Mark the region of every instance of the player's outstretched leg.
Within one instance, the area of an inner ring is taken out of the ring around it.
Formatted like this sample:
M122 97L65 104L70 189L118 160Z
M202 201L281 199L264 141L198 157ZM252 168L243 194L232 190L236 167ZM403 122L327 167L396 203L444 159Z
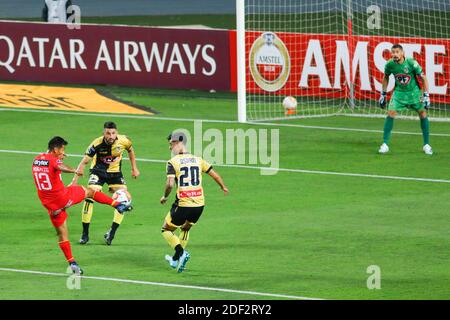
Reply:
M420 122L423 138L423 151L428 155L432 155L433 151L429 143L429 120L427 116L427 114L425 110L421 110L423 111L419 111Z
M83 230L82 235L79 241L80 244L87 244L89 240L89 231L90 223L92 218L93 210L93 205L94 201L92 199L86 198L82 210L82 226Z
M388 111L388 115L385 120L384 124L383 137L383 143L380 147L378 152L382 154L389 152L389 142L394 123L394 121L396 113L393 111Z
M117 202L107 195L99 191L95 191L87 188L86 192L86 196L87 198L91 198L96 202L112 206L120 213L124 213L133 209L131 205L120 202Z

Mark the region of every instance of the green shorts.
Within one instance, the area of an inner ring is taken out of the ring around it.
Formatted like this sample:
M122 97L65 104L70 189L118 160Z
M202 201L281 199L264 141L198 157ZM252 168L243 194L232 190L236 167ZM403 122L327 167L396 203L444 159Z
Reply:
M400 112L405 110L420 111L424 109L424 105L421 101L421 96L422 94L420 90L415 90L411 92L403 92L395 91L389 103L388 110Z

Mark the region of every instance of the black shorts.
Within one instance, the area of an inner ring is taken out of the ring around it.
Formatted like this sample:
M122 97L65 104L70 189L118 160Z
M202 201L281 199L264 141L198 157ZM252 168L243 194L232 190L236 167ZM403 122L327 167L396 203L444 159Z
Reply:
M106 173L93 170L91 170L90 173L89 182L88 180L88 185L96 185L103 186L105 183L109 185L126 185L126 183L121 172L115 173Z
M205 206L195 207L180 207L176 204L173 204L171 209L170 211L171 219L171 223L174 225L179 226L183 225L187 221L192 223L195 224L199 219L203 211L204 207Z

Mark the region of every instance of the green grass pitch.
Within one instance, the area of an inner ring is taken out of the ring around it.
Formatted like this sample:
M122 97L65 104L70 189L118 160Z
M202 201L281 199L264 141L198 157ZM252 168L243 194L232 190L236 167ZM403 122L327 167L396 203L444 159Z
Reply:
M283 172L270 176L261 176L259 170L216 166L230 188L230 195L225 198L210 177L205 178L207 205L203 216L192 230L189 248L192 256L186 272L178 274L169 268L163 258L171 250L161 236L160 227L169 207L158 204L165 180L164 162L138 162L142 175L138 180L131 180L129 162L124 163L124 173L134 200L135 210L125 218L111 247L104 245L102 237L112 221L112 209L96 204L91 229L91 241L86 247L77 244L81 231L81 204L69 209L69 228L74 254L88 276L115 278L329 299L450 299L448 211L449 183L393 180L374 178ZM395 123L395 131L416 133L420 135L393 134L390 154L383 156L376 154L382 133L331 130L280 126L280 164L282 168L440 179L450 179L448 164L450 155L448 123L431 123L431 133L444 135L430 137L436 153L430 157L422 153L419 122L402 120ZM2 185L0 213L1 228L0 253L0 268L65 273L66 264L46 212L39 203L31 175L32 155L1 152ZM82 279L80 290L67 290L65 277L0 271L0 299L269 299L277 297L255 296L233 292L221 292L89 279ZM58 134L69 140L68 153L81 154L93 138L100 135L102 123L110 117L2 111L0 115L0 150L43 151L49 138ZM236 119L236 103L231 95L198 95L179 92L121 89L109 89L122 98L160 111L154 118L168 117L230 120ZM193 122L183 121L113 118L118 124L119 130L132 138L139 158L165 160L170 156L165 136L175 128L193 129ZM296 120L288 123L315 126L382 130L383 120L344 117ZM381 269L381 290L368 290L366 268L377 264ZM203 124L204 129L273 128L269 127L217 122ZM80 159L70 156L65 162L74 167ZM63 180L69 183L70 174Z

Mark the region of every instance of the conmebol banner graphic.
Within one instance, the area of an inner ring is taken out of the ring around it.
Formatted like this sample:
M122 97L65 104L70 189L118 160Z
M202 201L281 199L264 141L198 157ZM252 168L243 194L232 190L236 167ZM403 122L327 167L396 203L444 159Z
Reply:
M145 87L214 90L228 91L230 87L230 59L228 31L208 30L169 29L145 27L82 25L81 29L70 30L64 25L37 23L0 22L0 80L11 80L87 84L107 84Z

